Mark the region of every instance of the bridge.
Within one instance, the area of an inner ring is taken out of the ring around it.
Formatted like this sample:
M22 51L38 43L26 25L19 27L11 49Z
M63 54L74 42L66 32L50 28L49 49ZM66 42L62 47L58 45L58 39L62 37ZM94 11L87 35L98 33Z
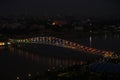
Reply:
M90 54L99 55L105 57L110 57L111 58L113 54L114 53L110 51L100 50L93 48L82 45L78 43L73 42L59 38L48 36L50 37L34 37L30 38L18 39L9 39L9 43L10 42L13 44L19 44L23 43L27 44L25 43L34 44L32 43L37 44L42 44L55 46L67 48L75 50L82 52L89 53Z

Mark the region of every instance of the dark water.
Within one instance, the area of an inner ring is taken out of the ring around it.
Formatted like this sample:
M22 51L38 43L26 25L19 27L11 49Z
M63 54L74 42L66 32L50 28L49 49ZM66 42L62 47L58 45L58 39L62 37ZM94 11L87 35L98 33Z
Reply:
M1 61L0 64L0 74L2 78L2 79L6 79L6 80L10 79L15 80L16 76L26 77L24 76L28 74L28 73L35 74L35 72L43 72L50 68L50 69L55 67L70 66L76 64L80 65L81 64L86 60L82 57L85 55L81 56L82 55L75 51L74 51L61 48L57 47L56 48L51 46L39 45L32 45L32 50L30 45L28 45L27 48L25 46L24 49L13 48L13 47L1 49L0 60ZM37 51L34 50L36 49ZM34 46L36 47L33 47ZM29 49L31 50L28 50ZM6 76L8 77L5 77Z
M86 54L84 54L81 52L73 51L73 50L56 47L52 46L40 45L28 45L23 48L15 48L11 47L7 48L0 48L0 78L4 80L15 80L17 76L23 77L27 76L28 73L35 74L37 72L43 72L50 68L58 67L63 66L70 66L76 64L81 64L87 61L87 60L90 61L97 59L97 56L90 55ZM119 35L103 35L105 36L94 37L96 36L91 36L87 38L82 39L80 38L74 40L72 39L74 41L81 44L92 47L99 49L114 51L119 51L120 47L120 40Z
M106 35L96 36L92 36L92 35L87 38L82 39L84 38L81 39L81 38L74 40L76 42L87 46L102 50L106 50L115 52L120 50L120 34L114 34L116 35L108 34L104 34Z

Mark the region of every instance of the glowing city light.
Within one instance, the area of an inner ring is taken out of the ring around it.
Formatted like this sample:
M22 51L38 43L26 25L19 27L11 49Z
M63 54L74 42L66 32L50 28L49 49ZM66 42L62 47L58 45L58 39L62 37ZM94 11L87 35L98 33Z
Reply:
M55 21L54 23L53 21L52 25L56 25Z
M4 42L0 42L0 46L4 46L6 44Z

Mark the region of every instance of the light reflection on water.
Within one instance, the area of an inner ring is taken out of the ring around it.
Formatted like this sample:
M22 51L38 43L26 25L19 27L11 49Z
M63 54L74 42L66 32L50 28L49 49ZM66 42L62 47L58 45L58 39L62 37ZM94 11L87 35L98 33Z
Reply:
M5 60L9 63L6 63L6 62L1 65L3 65L2 69L3 67L3 72L6 72L3 75L4 76L7 74L9 76L8 78L10 78L12 80L14 79L15 80L16 76L24 77L27 75L25 74L31 73L33 74L37 72L43 73L48 70L51 69L59 67L64 67L75 65L80 65L84 64L85 60L84 62L78 59L72 58L72 57L68 55L68 56L61 55L59 54L58 56L54 55L48 56L46 55L50 55L46 53L45 55L38 55L41 54L45 54L43 53L36 53L32 52L19 48L11 47L11 46L5 50L7 51L6 53L2 53L2 55L5 55L0 57L7 57L0 60L4 60L3 61ZM3 80L8 80L4 78L6 78L6 77L3 78ZM7 72L8 70L9 72L8 74ZM6 70L4 69L9 68ZM7 64L8 66L8 67L6 66ZM4 49L3 51L5 51ZM9 60L6 60L7 59Z
M83 61L75 60L65 56L64 57L62 56L57 55L59 56L50 56L44 57L46 56L40 56L36 54L32 53L19 49L11 47L9 48L10 52L10 53L17 54L22 57L26 57L24 58L29 59L31 60L42 64L43 63L44 65L44 63L48 64L49 67L52 66L50 67L55 66L59 66L57 67L64 66L78 65L82 65L84 62Z
M120 39L120 34L109 34L105 33L105 34L100 36L96 36L90 35L89 38L88 37L86 41L83 41L86 39L81 40L80 44L81 43L83 43L83 45L88 45L86 46L93 47L99 49L112 51L115 52L113 51L118 51L120 46L119 47L120 41L119 43Z

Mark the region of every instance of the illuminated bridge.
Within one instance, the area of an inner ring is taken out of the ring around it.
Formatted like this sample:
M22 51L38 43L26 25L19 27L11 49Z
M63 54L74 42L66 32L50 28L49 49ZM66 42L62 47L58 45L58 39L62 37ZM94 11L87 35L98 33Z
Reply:
M78 51L87 53L91 54L98 55L105 57L112 57L113 53L113 52L103 50L99 50L94 48L88 47L77 43L66 40L60 38L52 37L32 37L32 38L18 39L9 39L9 41L13 44L18 44L25 43L34 44L32 43L39 44L43 44L55 46L67 48L73 49Z

